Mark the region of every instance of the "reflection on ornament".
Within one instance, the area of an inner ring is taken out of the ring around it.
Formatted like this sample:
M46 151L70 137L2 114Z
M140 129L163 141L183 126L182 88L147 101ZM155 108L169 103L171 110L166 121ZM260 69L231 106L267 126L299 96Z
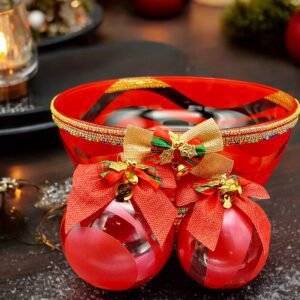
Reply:
M61 229L61 237L63 249L66 257L70 265L78 276L92 285L101 288L109 290L124 290L139 286L150 280L161 270L171 253L173 244L174 231L173 229L163 247L160 248L153 234L138 209L134 207L130 201L121 203L114 200L102 211L98 213L87 220L76 226L69 232L65 235L64 220L63 218Z
M196 282L209 288L220 289L239 288L253 280L262 269L269 253L263 253L262 243L252 223L248 217L237 208L233 207L225 210L221 232L216 249L212 251L206 248L191 235L187 229L187 225L189 220L189 215L185 217L180 226L177 241L178 256L184 269Z

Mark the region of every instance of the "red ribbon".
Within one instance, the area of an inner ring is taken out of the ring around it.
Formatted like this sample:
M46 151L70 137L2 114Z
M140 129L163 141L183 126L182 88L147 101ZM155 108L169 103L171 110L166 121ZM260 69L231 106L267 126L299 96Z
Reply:
M114 185L120 181L122 179L126 179L125 174L125 170L119 172L111 170L105 175L105 179L110 185ZM138 168L135 168L134 171L135 175L149 183L154 189L159 189L160 185L160 183L155 180L155 179L151 177L144 171Z
M182 206L195 202L189 221L187 229L194 237L206 247L212 251L215 250L220 235L225 209L221 201L221 193L218 187L213 187L200 194L201 196L195 201L194 193L191 195L193 200L190 202L187 193L191 189L185 189L185 198L177 198L177 205ZM271 226L266 215L261 207L253 201L250 198L263 199L270 199L268 192L260 185L242 178L238 178L242 187L242 192L240 196L237 192L233 196L233 200L232 204L246 214L252 222L260 238L263 247L264 253L268 253L270 238ZM205 185L210 181L206 180L201 182L200 185Z
M73 176L73 188L67 199L67 204L65 230L67 232L73 227L102 209L112 201L115 197L116 188L123 178L125 171L111 171L109 178L101 178L100 173L104 171L99 168L99 164L92 164L88 165L78 165ZM177 216L177 211L165 194L162 189L158 189L157 182L141 170L136 169L135 173L139 178L139 183L133 187L133 195L132 200L139 208L161 246L163 245ZM176 183L171 169L167 167L157 168L162 181L161 188L176 188Z

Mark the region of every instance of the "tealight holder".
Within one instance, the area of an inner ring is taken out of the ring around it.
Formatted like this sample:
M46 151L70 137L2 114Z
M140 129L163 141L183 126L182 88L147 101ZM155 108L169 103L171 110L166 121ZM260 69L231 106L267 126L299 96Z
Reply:
M36 48L27 19L27 13L23 1L19 0L11 0L0 4L0 102L7 102L11 100L20 100L28 95L28 80L36 73L38 65L37 59Z

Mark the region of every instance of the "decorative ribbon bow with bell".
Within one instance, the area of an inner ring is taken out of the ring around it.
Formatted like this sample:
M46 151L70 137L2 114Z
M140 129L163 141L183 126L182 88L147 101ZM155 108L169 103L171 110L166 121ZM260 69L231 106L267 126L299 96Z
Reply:
M251 198L260 199L270 199L268 192L260 185L240 177L233 175L232 176L222 175L217 179L212 181L208 180L196 184L195 190L199 193L199 197L192 210L187 229L197 240L210 250L214 251L218 241L223 221L224 210L229 209L234 206L241 210L243 213L247 215L253 224L261 240L264 251L268 252L271 226L264 212L260 206L254 202ZM178 200L178 205L182 206L190 204L188 197Z
M129 126L126 131L124 142L124 153L126 159L135 159L139 161L159 156L159 163L162 165L171 163L175 163L181 170L187 170L197 176L207 178L214 176L216 173L219 174L230 172L234 162L222 155L215 153L224 150L222 135L219 128L212 118L194 127L182 134L175 133L158 128L154 132L134 126Z
M145 164L141 164L131 160L125 160L118 162L109 161L88 165L79 165L75 171L73 177L73 189L69 195L66 216L65 231L67 232L73 227L102 209L115 199L120 202L132 200L139 208L150 227L160 245L163 246L177 215L177 211L165 194L161 188L166 187L174 189L176 185L173 174L165 168L160 168L159 172L153 165Z

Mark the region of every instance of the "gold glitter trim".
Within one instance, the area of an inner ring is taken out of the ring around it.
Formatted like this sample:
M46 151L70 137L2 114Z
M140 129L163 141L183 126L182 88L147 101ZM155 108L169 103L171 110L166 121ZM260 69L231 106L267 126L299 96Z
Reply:
M115 83L109 88L107 89L105 93L113 93L117 92L133 90L137 89L158 88L166 88L170 87L168 84L159 80L148 77L139 77L137 78L127 78L119 80Z
M64 130L73 136L82 138L88 141L93 142L100 142L109 144L122 146L124 141L124 137L112 135L109 131L106 130L106 133L101 134L83 130L70 126L62 122L53 115L52 117L54 122L60 129Z
M277 92L277 93L264 97L264 99L268 100L284 108L289 111L291 110L291 102L292 104L295 100L292 96L284 92L280 91Z
M112 127L96 125L88 122L80 121L67 117L66 117L57 111L54 106L54 102L56 98L52 101L51 106L51 108L50 108L54 119L58 122L63 123L70 128L72 127L74 131L75 130L91 131L93 133L107 134L119 136L124 136L124 133L125 129L121 128Z
M264 98L282 107L291 112L289 116L278 120L266 122L261 124L231 129L221 129L223 140L225 145L236 144L256 143L262 140L266 140L276 135L284 133L293 128L297 123L300 111L300 108L299 104L295 98L281 91L277 92ZM59 128L63 129L75 136L78 136L90 141L99 142L110 143L114 145L122 145L126 129L124 128L111 127L98 125L75 119L64 116L55 109L54 104L56 98L55 97L51 104L51 111L53 115L53 119ZM131 78L119 80L105 92L114 92L140 88L153 87L169 87L168 85L158 80L150 78Z
M263 140L267 140L279 134L282 134L288 131L293 128L297 124L298 120L298 118L287 124L278 128L261 133L253 133L245 135L243 135L225 136L224 132L222 132L224 145L237 144L255 143L260 141Z
M118 145L122 146L124 141L125 129L118 130L118 135L115 135L111 132L115 132L116 130L111 131L108 129L103 130L106 133L93 132L87 131L70 126L63 122L62 122L53 115L53 120L59 128L64 130L74 136L79 137L92 142L100 142L109 143L113 145ZM282 134L288 131L294 127L299 119L295 119L295 120L279 128L269 131L262 133L252 133L247 135L241 136L237 135L231 136L227 136L223 131L222 133L224 145L254 143L258 142L262 140L267 140L275 135Z

